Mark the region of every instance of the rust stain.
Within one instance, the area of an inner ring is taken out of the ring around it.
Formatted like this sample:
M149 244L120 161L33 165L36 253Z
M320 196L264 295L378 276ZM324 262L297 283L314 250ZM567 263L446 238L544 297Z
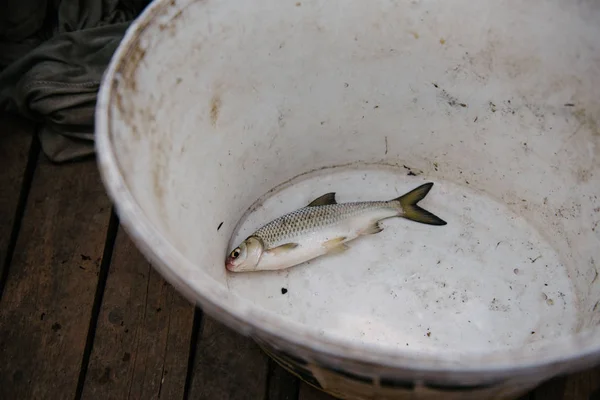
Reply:
M121 91L117 86L114 86L114 97L116 106L122 117L124 121L131 129L131 136L135 141L139 141L141 136L135 124L134 118L135 112L129 107L125 107L125 100Z
M301 6L301 2L297 2L295 3L296 7L300 7Z
M440 38L439 43L443 45L447 42L446 41L444 38Z
M414 31L410 31L410 32L415 39L419 39L420 35L419 36L418 32Z
M182 17L183 13L187 6L183 6L185 7L179 10L170 18L168 22L159 24L158 27L160 31L168 31L171 37L175 35L176 30L175 25L176 20ZM168 10L175 7L175 1L171 1L170 6L166 7L163 11L163 15L168 14Z
M146 50L141 47L137 42L130 50L125 58L129 61L123 67L121 72L124 78L124 86L133 91L137 91L137 84L135 74L136 70L137 72L138 65L142 62L146 55Z
M140 139L140 134L134 122L132 125L131 123L131 130L132 136L134 140L139 141Z
M595 136L600 136L600 128L597 121L593 117L587 113L585 109L578 109L573 112L573 116L578 120L581 125L587 127L591 132Z
M166 224L168 224L166 205L165 199L166 191L165 186L167 177L168 163L167 150L162 142L159 141L154 144L152 151L154 159L154 165L152 169L152 180L153 188L157 201L157 210L162 220Z
M117 109L118 109L127 125L132 127L131 129L133 138L139 141L140 135L137 129L134 125L134 121L135 113L130 100L131 96L127 91L137 92L137 86L136 73L139 65L144 59L146 55L146 49L142 48L137 40L150 24L150 20L145 20L140 25L136 31L137 38L132 43L126 54L121 61L117 73L123 77L122 81L113 80L113 91Z
M155 194L158 199L162 204L162 201L164 197L165 192L162 183L163 172L162 169L163 168L161 165L157 164L154 169L153 172L153 186Z
M222 104L221 100L220 95L216 95L215 94L211 100L211 102L210 117L212 125L215 126L219 117L221 104Z
M593 172L587 169L581 167L579 168L578 168L575 174L578 182L581 183L585 183L589 181L593 176Z
M115 99L117 107L120 113L124 115L125 113L125 109L124 107L122 95L116 86L117 85L113 85L113 90L115 94Z
M117 108L121 114L123 119L130 128L132 136L136 141L140 139L139 127L134 126L134 120L136 116L135 108L131 102L131 95L128 91L137 91L137 84L136 73L141 62L143 62L146 56L147 49L140 46L139 39L148 28L155 21L157 16L166 15L169 13L169 9L176 6L176 0L171 0L170 3L158 8L152 12L154 17L143 19L135 32L136 37L132 42L127 52L121 61L117 71L123 78L120 84L117 80L113 80L113 97ZM168 28L172 36L175 31L173 22L182 17L187 5L174 14L174 15L167 24L159 24L158 27L161 31ZM177 83L181 83L181 79L177 78Z
M156 197L162 202L164 195L165 191L163 186L165 163L164 164L165 158L164 150L159 142L155 146L153 153L153 156L155 160L153 171L153 187Z
M172 23L173 22L182 16L183 12L183 10L180 10L176 13L175 13L170 22Z

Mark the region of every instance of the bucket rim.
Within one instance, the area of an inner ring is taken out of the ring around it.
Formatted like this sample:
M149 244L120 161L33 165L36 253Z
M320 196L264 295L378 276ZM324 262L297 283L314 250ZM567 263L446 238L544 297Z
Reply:
M159 24L155 19L169 9L176 14L198 0L155 0L149 4L138 18L132 22L115 52L103 76L98 94L95 115L95 146L97 163L102 181L119 217L121 225L128 233L144 256L151 261L153 267L183 295L203 307L205 311L219 321L247 336L271 337L294 354L299 348L320 354L322 358L333 358L359 364L372 364L387 368L417 371L423 373L443 373L447 380L459 375L482 376L516 375L526 370L549 371L547 375L562 373L573 370L579 366L600 360L600 326L569 335L545 340L543 345L525 352L520 348L484 353L473 353L461 354L459 358L453 353L434 355L417 353L403 348L384 348L371 344L361 344L341 338L324 338L305 325L283 319L274 313L252 304L230 293L225 287L184 257L150 221L128 187L118 161L112 140L111 111L114 101L119 72L128 61L127 56L147 29ZM187 280L193 270L195 280ZM209 6L211 2L203 0L204 6Z

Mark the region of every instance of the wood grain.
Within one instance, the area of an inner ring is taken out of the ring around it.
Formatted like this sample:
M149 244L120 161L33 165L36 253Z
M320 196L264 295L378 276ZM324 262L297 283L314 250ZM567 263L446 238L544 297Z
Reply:
M156 272L137 249L124 231L120 229L116 240L100 313L91 357L83 392L82 399L182 399L187 369L187 363L193 319L194 307Z
M73 398L76 390L82 357L86 341L91 311L110 213L110 203L101 184L95 162L89 162L56 166L41 157L34 175L13 258L0 308L0 399L40 399Z
M300 389L299 396L298 400L336 400L336 398L327 394L322 391L315 388L305 383L301 383Z
M268 396L268 400L297 400L299 395L300 386L300 382L298 378L290 373L274 361L269 359Z
M1 113L0 118L0 277L7 256L7 252L11 236L26 168L34 131L33 125L21 119Z
M541 384L539 387L534 390L530 396L532 400L564 400L564 391L565 387L566 377L557 377Z
M572 375L566 378L563 400L588 400L594 393L598 398L600 387L600 367L599 367Z
M253 341L236 333L209 317L205 315L203 319L203 325L196 353L189 398L197 400L264 400L266 395L266 385L268 366L268 358Z
M533 394L534 393L530 392L524 395L523 395L516 400L533 400Z
M110 203L100 182L94 161L55 166L42 157L35 171L0 305L0 399L73 399L76 390L110 214ZM194 308L158 275L137 250L123 231L119 231L108 276L83 392L84 399L183 399ZM303 383L266 357L253 342L205 316L192 365L189 399L232 400L330 400L334 398ZM14 226L25 172L32 147L33 126L12 117L0 116L0 269L3 264ZM565 377L559 377L545 383L520 400L600 400L600 367Z

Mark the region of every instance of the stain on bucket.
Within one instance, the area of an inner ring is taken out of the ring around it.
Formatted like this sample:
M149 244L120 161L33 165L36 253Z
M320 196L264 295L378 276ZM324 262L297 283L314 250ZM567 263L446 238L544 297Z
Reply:
M494 0L443 2L350 1L340 14L339 3L322 0L302 1L301 6L277 0L221 1L155 0L130 27L105 75L97 103L96 142L100 172L123 224L139 248L167 280L210 315L258 341L272 358L309 384L344 399L511 399L551 377L600 362L600 281L596 265L600 257L600 184L599 99L600 6L597 2L513 1L509 7ZM230 277L222 264L229 245L242 230L303 205L325 192L336 191L342 201L391 198L425 181L436 182L436 191L426 199L449 223L444 233L391 220L380 234L351 245L350 256L312 262L287 272Z

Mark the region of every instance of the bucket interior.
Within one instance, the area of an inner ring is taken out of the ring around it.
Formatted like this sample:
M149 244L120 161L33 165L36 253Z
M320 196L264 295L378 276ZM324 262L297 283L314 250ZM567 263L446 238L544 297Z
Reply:
M356 1L350 2L261 0L246 2L208 0L152 8L156 18L139 29L139 37L117 69L110 100L110 140L128 189L152 224L172 246L196 266L186 279L210 280L243 300L304 326L322 336L392 349L405 348L421 352L488 352L510 348L531 348L541 342L595 327L600 320L600 198L600 6L593 2L541 1L478 1L430 2ZM336 192L337 202L393 199L425 182L435 183L421 205L449 223L445 227L429 226L398 218L382 222L385 231L349 242L349 250L282 271L235 274L225 271L225 255L256 228L329 192Z

